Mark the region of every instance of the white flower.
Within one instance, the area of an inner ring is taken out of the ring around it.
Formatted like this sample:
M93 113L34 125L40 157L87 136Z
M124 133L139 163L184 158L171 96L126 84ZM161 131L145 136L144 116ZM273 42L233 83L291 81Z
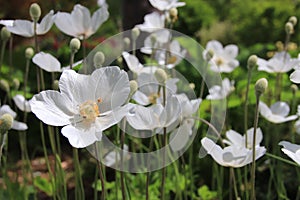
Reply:
M144 22L145 23L134 26L136 27L143 31L148 32L152 32L156 31L165 27L165 17L164 15L160 15L158 12L155 12L145 15L144 20Z
M64 12L58 12L56 15L55 23L58 28L64 33L70 36L76 37L80 39L86 39L96 32L101 25L108 19L109 15L107 8L107 7L104 6L100 8L91 16L90 11L85 7L79 4L76 4L73 9L72 13L71 14Z
M295 83L299 84L300 82L300 52L298 55L298 65L297 65L294 67L295 71L290 74L290 80Z
M0 20L0 24L6 26L6 27L9 26L13 26L14 22L14 20Z
M280 149L293 160L299 165L300 165L300 145L294 144L287 141L282 141L278 144L280 145L284 147L284 148Z
M11 115L14 118L16 118L16 114L8 105L4 105L0 107L0 118L3 115L7 113ZM12 129L17 130L24 131L22 130L27 130L28 128L26 124L25 123L14 120L13 119Z
M271 105L270 109L265 103L261 102L259 104L259 110L261 115L269 121L273 123L281 123L289 121L294 120L297 118L297 115L294 115L288 116L290 109L288 104L284 102L277 102L272 105Z
M218 100L226 98L234 89L234 82L229 80L230 79L226 78L222 81L222 86L217 85L213 86L209 89L209 93L206 98L206 99L213 100Z
M257 59L258 70L263 71L265 71L269 73L284 73L289 71L299 64L300 62L300 60L291 58L288 52L283 51L281 52L277 52L272 58L267 61L258 57L258 61Z
M224 47L223 46L219 41L214 40L207 42L206 48L202 55L206 55L207 51L213 51L213 56L211 60L209 62L211 70L213 71L223 73L221 72L228 73L232 72L235 68L239 66L239 62L236 58L238 54L238 47L235 45L231 44Z
M17 95L13 97L14 102L18 108L19 109L24 112L31 112L31 108L29 102L30 101L27 101L23 95L17 94Z
M125 60L125 61L127 65L130 70L138 75L142 73L154 73L157 68L155 67L145 67L141 64L136 56L132 55L127 52L123 52L122 55Z
M127 99L130 91L129 82L126 72L122 71L117 67L105 67L96 70L90 75L77 74L74 70L64 70L59 81L60 92L56 91L44 91L34 96L30 101L32 112L42 121L47 124L54 126L64 126L61 131L64 136L68 138L71 145L77 148L83 148L101 139L103 131L117 123L127 114L128 107L126 106L121 107Z
M218 145L210 139L206 137L201 140L201 143L205 149L213 158L217 163L223 166L230 167L242 167L252 162L252 150L253 132L254 128L247 130L247 138L248 144L246 148L245 143L245 136L242 136L238 133L232 130L226 132L226 136L228 140L224 141L231 146L228 146L223 149ZM262 139L262 133L260 129L257 129L255 152L256 151L255 159L257 160L266 153L266 148L259 145Z
M26 20L14 20L12 24L10 20L8 21L6 20L5 24L7 28L7 30L14 34L19 35L25 37L33 37L34 35L34 22ZM43 35L47 33L49 31L53 24L55 17L54 12L52 9L41 21L40 23L37 23L36 32L37 35Z
M97 0L97 2L98 6L103 7L108 7L107 2L106 4L106 0Z
M153 7L154 7L161 11L166 11L171 9L172 8L181 7L185 5L185 2L178 2L178 0L149 0L149 1Z
M61 68L61 64L55 57L48 53L42 52L38 52L40 53L35 54L33 58L32 59L33 63L34 63L40 67L42 69L48 72L61 72L66 69L70 69L70 66L62 67ZM82 60L73 64L73 67L75 67L82 63Z

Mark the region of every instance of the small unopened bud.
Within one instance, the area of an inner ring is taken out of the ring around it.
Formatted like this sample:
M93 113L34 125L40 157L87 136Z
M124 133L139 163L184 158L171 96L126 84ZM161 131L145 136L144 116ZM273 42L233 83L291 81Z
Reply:
M0 118L0 134L4 134L9 130L12 128L13 120L12 114L11 116L10 114L6 113L7 114L3 114Z
M291 87L292 93L295 94L298 90L298 86L294 84L292 84Z
M291 22L287 22L285 25L285 30L287 34L293 34L294 32L294 28L292 23Z
M297 17L295 16L291 16L289 19L289 23L290 21L293 25L294 27L297 23Z
M255 93L257 97L258 97L265 92L268 86L268 82L266 78L262 78L258 80L257 79L255 86Z
M247 67L248 69L252 69L256 66L257 62L258 59L256 55L251 55L248 59L247 63Z
M10 30L9 32L6 27L2 27L1 32L1 40L5 42L8 41L11 36Z
M16 78L14 78L13 81L13 88L16 90L18 90L20 86L20 81Z
M55 90L59 90L59 81L58 80L54 80L52 84L52 89Z
M34 53L34 52L33 48L29 47L27 49L26 47L25 54L25 58L27 59L31 59L33 57Z
M157 69L154 74L156 79L160 84L164 84L166 81L168 77L166 73L163 69Z
M209 61L213 58L214 54L213 50L208 50L205 55L206 62L207 61Z
M29 12L31 17L33 21L37 22L39 19L41 15L41 10L40 6L36 3L32 3L34 4L31 4Z
M99 68L102 67L103 64L105 60L105 56L101 51L97 51L99 52L96 52L93 58L93 60L95 68Z
M171 8L169 11L170 17L173 23L176 21L177 21L178 17L178 12L177 8L173 7L175 8Z
M126 36L123 40L124 45L124 49L129 49L130 47L130 39L127 37Z
M1 79L0 82L0 88L6 92L7 93L10 91L10 87L8 81L4 79Z
M134 80L132 80L128 83L130 83L130 96L132 96L137 90L138 89L138 85L136 81Z
M74 38L70 41L70 45L69 45L72 52L72 53L76 53L80 48L81 44L80 40L76 38Z
M195 84L194 83L190 83L189 86L193 91L195 88Z
M136 27L134 28L133 28L131 32L132 40L134 40L135 41L138 37L140 34L140 30Z

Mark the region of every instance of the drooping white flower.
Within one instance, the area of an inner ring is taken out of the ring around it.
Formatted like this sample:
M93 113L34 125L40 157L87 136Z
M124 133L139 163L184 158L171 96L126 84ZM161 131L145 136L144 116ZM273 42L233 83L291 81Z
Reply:
M297 118L297 115L293 115L289 116L288 115L290 111L289 105L285 102L277 102L272 105L271 105L270 109L265 103L261 102L259 104L259 110L261 115L269 121L273 123L281 123L294 120Z
M290 57L290 54L284 51L280 52L278 52L270 59L268 61L261 58L258 58L257 62L258 68L258 70L263 71L265 71L269 73L284 73L289 71L298 65L299 65L300 61L300 60L293 58Z
M161 11L166 11L171 9L172 8L180 7L185 6L185 2L178 2L178 0L149 0L149 1L153 7L154 7Z
M29 102L30 101L27 101L23 95L17 94L17 95L13 97L14 102L18 108L19 109L24 112L31 112L31 108Z
M11 24L11 20L7 21L6 19L2 24L6 25L8 31L12 32L11 33L25 37L33 37L34 35L34 22L27 20L14 20ZM43 35L47 33L49 31L53 24L55 17L54 12L52 9L41 21L40 23L37 23L36 32L37 35Z
M157 12L153 12L144 16L144 22L145 23L141 24L134 26L138 28L142 31L149 32L153 32L164 28L165 26L165 16L160 14Z
M225 140L226 144L230 144L223 149L213 141L206 137L201 140L201 143L205 149L213 158L217 163L223 166L230 167L242 167L252 162L252 152L253 132L254 128L247 130L247 146L245 146L245 136L242 136L238 133L232 130L226 132L226 136L228 140ZM266 150L265 147L260 147L260 143L262 139L262 133L260 129L257 129L256 141L255 150L256 151L255 158L256 160L265 154Z
M300 145L294 144L287 141L282 141L278 144L284 147L281 150L287 155L294 161L299 165L300 165Z
M222 81L222 86L217 85L213 86L209 89L209 93L206 98L206 99L213 100L218 100L226 98L234 89L234 82L229 80L230 79L226 78Z
M235 68L239 66L239 62L236 58L238 54L238 46L233 44L228 45L224 47L223 46L219 41L214 40L207 42L206 48L202 55L206 55L207 51L213 51L213 56L211 60L209 61L210 69L213 71L223 73L221 72L228 73L232 72Z
M15 119L17 115L16 114L8 105L4 105L0 107L0 116L1 116L7 113L9 114ZM28 129L27 125L25 123L14 120L13 119L12 129L21 131L26 130Z
M101 25L108 19L109 15L108 11L106 6L103 6L93 13L92 18L90 11L85 7L79 4L76 4L73 9L71 13L62 12L58 12L56 15L55 24L62 32L70 36L76 37L80 39L86 39L96 32Z
M70 69L70 66L62 67L61 68L61 63L52 55L48 53L42 52L38 52L40 53L35 54L33 58L32 59L33 63L34 63L40 67L42 69L48 72L62 72L63 70ZM73 64L73 67L75 67L81 64L82 62L82 60L79 61Z
M42 121L47 124L54 126L64 126L61 131L64 136L68 138L71 145L77 148L83 148L97 141L101 140L103 131L117 123L126 115L128 110L127 106L122 106L127 99L130 91L128 76L126 72L122 71L117 67L105 67L96 70L90 75L77 74L74 70L64 70L60 78L59 83L60 92L56 91L44 91L34 96L30 101L32 112Z

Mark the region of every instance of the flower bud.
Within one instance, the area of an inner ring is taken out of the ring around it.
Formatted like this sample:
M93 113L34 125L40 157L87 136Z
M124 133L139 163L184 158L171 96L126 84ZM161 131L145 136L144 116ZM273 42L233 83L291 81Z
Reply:
M99 52L96 52L93 58L93 60L95 68L99 68L102 67L103 64L105 60L105 56L101 51L97 51Z
M31 4L29 12L31 17L33 21L37 22L39 19L41 15L41 10L40 6L36 3L32 3L34 4Z
M4 79L1 79L0 82L0 88L6 92L7 93L10 91L10 87L8 81Z
M54 80L52 84L52 89L55 90L59 90L59 81L58 80Z
M136 28L133 28L131 32L132 40L134 40L135 41L138 37L140 34L140 30L139 29L135 27Z
M258 59L256 55L251 55L248 59L247 63L247 67L248 69L252 69L256 66L257 62Z
M292 23L291 22L287 22L285 25L285 30L287 34L293 34L294 32L294 28Z
M31 59L33 57L34 53L34 52L33 48L29 47L27 49L26 47L25 54L26 59Z
M124 45L124 49L129 49L130 47L130 39L127 37L126 36L123 40Z
M255 86L255 93L257 97L258 97L265 92L268 86L268 82L266 78L262 78L258 80L257 79Z
M295 94L298 90L298 86L294 84L292 84L291 87L292 93Z
M70 45L69 45L72 52L72 53L76 53L80 48L81 44L80 40L76 38L74 38L70 41Z
M130 83L130 96L132 96L137 90L138 89L138 85L136 81L134 80L132 80L128 83Z
M9 32L6 27L2 27L1 32L1 40L5 42L8 41L11 36L10 30Z
M195 88L195 84L194 83L190 83L189 86L193 91Z
M166 73L163 69L157 69L154 74L156 79L160 84L164 84L166 81L168 77Z
M173 22L177 21L178 17L178 12L177 8L173 7L175 8L172 8L169 10L169 14L172 22L175 23Z
M291 16L288 21L292 23L294 27L297 23L297 17L295 16Z
M11 115L7 113L3 114L0 118L0 134L4 134L9 130L12 128L13 120L13 119L12 115Z
M14 78L13 81L13 88L16 90L18 90L20 86L20 81L16 78Z

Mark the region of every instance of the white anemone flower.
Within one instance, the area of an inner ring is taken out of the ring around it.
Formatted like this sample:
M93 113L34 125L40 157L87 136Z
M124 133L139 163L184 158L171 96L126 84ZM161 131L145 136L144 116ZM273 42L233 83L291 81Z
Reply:
M127 73L115 66L111 67L106 67L95 70L91 75L87 75L79 74L72 70L64 70L60 78L59 83L60 92L50 90L41 92L33 97L30 101L32 111L40 120L49 125L56 126L64 126L61 131L64 136L67 137L72 146L78 148L82 148L101 140L103 131L117 123L127 114L128 110L127 106L122 106L127 100L130 90L129 82Z
M157 67L152 66L144 67L143 64L141 64L136 56L128 53L129 52L123 52L122 55L127 65L130 70L138 75L142 73L154 73L156 71Z
M226 136L228 140L225 140L226 144L230 144L223 149L213 141L206 137L201 140L201 143L205 149L213 158L217 163L223 166L228 167L233 167L235 168L242 167L252 162L252 150L253 134L254 128L247 130L247 148L245 145L245 136L242 136L238 133L232 130L226 132ZM262 139L262 133L260 129L257 129L257 134L255 139L256 141L255 149L256 153L255 156L255 160L256 160L263 156L266 151L265 147L260 147L260 143Z
M144 16L144 22L145 23L141 24L134 26L138 28L142 31L149 32L153 32L164 28L165 26L165 16L160 14L157 12L153 12Z
M299 165L300 165L300 145L294 144L287 141L282 141L278 144L284 147L281 150L287 155L294 161Z
M19 109L24 112L31 112L31 108L28 100L26 100L24 96L19 94L17 94L17 95L13 97L13 100L16 105L18 108Z
M62 67L61 68L61 63L52 55L48 53L42 52L38 52L40 53L35 54L33 58L32 59L33 63L34 63L40 67L42 69L48 72L62 72L63 70L70 69L70 66ZM82 60L79 61L73 64L73 67L75 67L81 64L82 62Z
M222 82L222 86L216 85L212 86L209 90L209 94L207 95L206 99L213 100L220 100L225 98L235 89L234 86L234 81L231 81L227 78L225 78Z
M76 37L80 39L86 39L96 32L101 25L108 19L109 15L108 11L106 6L103 6L93 13L92 18L90 11L85 7L79 4L76 4L73 9L71 13L62 12L58 12L56 15L55 24L62 32L70 36Z
M299 65L300 61L300 60L299 60L295 58L291 58L289 53L285 52L287 51L283 51L281 52L277 52L272 58L267 61L258 57L258 61L257 59L258 70L263 71L265 71L269 73L284 73L289 71L298 65Z
M178 0L149 0L149 1L153 7L154 7L161 11L167 11L173 8L185 6L186 5L185 2L178 2Z
M207 42L206 48L202 55L206 55L207 51L213 51L213 56L211 60L209 61L210 67L211 70L217 72L231 73L235 68L239 66L239 62L236 58L238 54L238 46L233 44L228 45L224 47L223 46L219 41L214 40Z
M293 115L289 116L288 115L290 111L289 105L285 102L282 102L280 101L275 103L269 108L265 103L261 102L259 104L259 110L261 115L269 121L273 123L281 123L294 120L297 118L297 115Z
M34 35L34 23L33 21L25 20L14 20L12 24L9 22L12 20L9 20L8 23L4 24L7 28L7 30L14 34L19 35L25 37L33 37ZM41 21L40 23L37 23L36 32L37 35L43 35L47 33L49 31L53 24L55 17L54 12L52 9Z
M15 119L17 115L8 105L4 105L0 107L0 117L5 114L7 113L11 115L14 118L12 126L12 129L22 131L27 130L28 128L26 124L22 122L20 122L16 120Z

